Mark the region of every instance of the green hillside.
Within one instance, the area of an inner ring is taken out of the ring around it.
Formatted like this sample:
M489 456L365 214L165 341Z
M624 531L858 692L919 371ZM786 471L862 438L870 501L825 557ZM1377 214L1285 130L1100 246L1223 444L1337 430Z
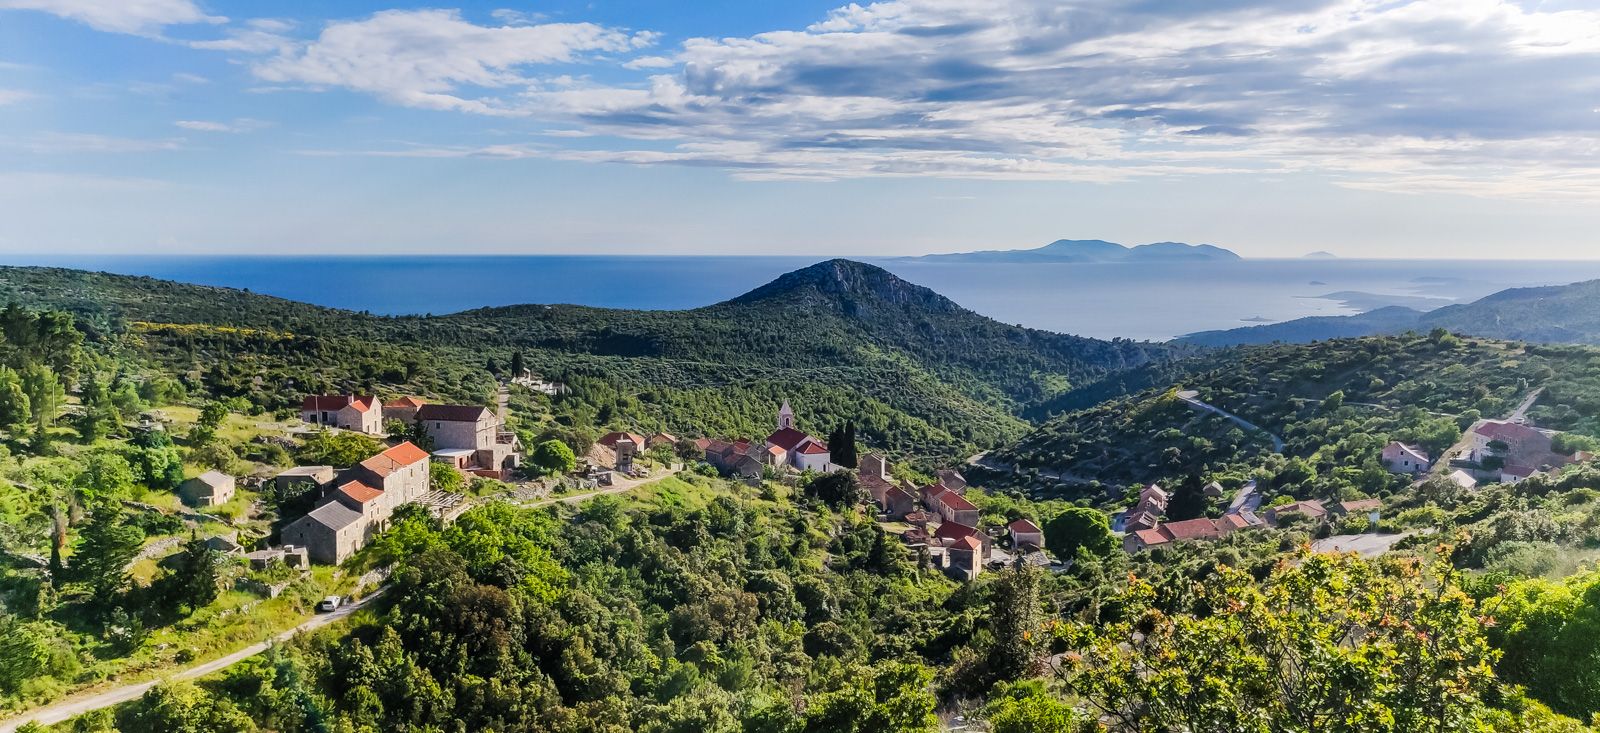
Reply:
M303 304L241 291L98 273L46 268L0 268L0 298L71 311L91 331L144 351L160 366L221 397L240 396L269 410L288 407L309 391L415 392L447 399L486 400L493 387L488 362L504 367L518 351L529 368L574 388L546 407L560 429L592 432L612 428L662 429L681 434L756 435L768 429L775 405L788 397L800 413L803 427L820 433L853 419L862 438L879 448L953 458L1015 438L1029 427L1021 417L1030 405L1120 369L1168 358L1180 351L1163 345L1079 338L997 323L874 266L836 259L791 273L734 300L688 311L640 311L536 305L483 309L442 316L382 317Z

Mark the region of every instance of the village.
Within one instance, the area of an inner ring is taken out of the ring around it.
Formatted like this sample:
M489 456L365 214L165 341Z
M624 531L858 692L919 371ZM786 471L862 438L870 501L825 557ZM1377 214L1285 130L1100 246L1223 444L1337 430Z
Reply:
M1015 562L1059 570L1074 558L1049 555L1041 517L1015 516L1001 522L985 522L979 506L970 499L967 479L956 468L939 469L925 483L897 477L889 458L874 451L852 458L854 467L836 463L829 443L800 429L794 408L786 401L775 412L771 433L764 437L681 438L665 432L612 431L598 438L565 475L533 483L523 475L524 445L506 424L503 412L479 405L436 404L411 395L384 401L373 395L310 395L303 399L299 419L309 430L348 431L381 438L397 424L429 448L397 436L385 449L350 466L301 465L265 478L279 494L312 496L310 510L282 525L275 541L245 549L231 536L214 540L217 550L244 555L256 569L279 561L294 567L343 564L385 530L401 506L415 506L448 524L478 501L497 499L518 502L541 499L564 487L571 499L622 490L694 465L752 487L767 481L796 486L813 477L838 471L851 472L884 530L896 536L926 564L962 582ZM1143 486L1127 506L1106 517L1124 552L1138 553L1182 542L1217 539L1236 532L1278 527L1295 522L1336 522L1362 516L1369 531L1377 530L1383 506L1380 499L1276 501L1266 506L1254 480L1230 490L1214 480L1203 488L1206 499L1226 508L1218 515L1167 521L1170 492L1158 484ZM1421 481L1437 473L1465 490L1489 483L1518 483L1541 471L1588 459L1588 454L1563 455L1552 448L1553 434L1515 421L1483 420L1472 426L1448 457L1437 460L1415 445L1392 441L1381 453L1385 469ZM178 495L197 510L229 501L238 481L214 469L184 481ZM505 481L509 494L475 498L434 488L431 476L442 466L469 478ZM558 388L538 381L541 392Z

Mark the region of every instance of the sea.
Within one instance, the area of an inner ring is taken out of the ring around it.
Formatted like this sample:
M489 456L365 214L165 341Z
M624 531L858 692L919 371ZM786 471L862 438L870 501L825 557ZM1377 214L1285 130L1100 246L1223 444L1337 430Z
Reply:
M1425 309L1474 300L1506 288L1563 284L1600 277L1600 261L1273 259L1144 263L979 263L903 258L854 258L884 267L907 280L930 288L979 313L1013 324L1092 337L1164 340L1192 332L1277 322L1307 316L1347 315L1393 304ZM237 288L321 305L380 314L443 314L487 306L561 303L627 309L686 309L712 304L742 294L784 273L821 261L823 257L510 255L506 256L168 256L0 255L0 264L61 266Z

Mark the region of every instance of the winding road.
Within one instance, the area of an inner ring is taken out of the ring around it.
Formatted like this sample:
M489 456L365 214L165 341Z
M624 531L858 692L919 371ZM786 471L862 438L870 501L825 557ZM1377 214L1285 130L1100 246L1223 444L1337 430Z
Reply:
M300 633L314 630L343 619L369 604L384 593L385 588L380 588L373 593L334 612L316 615L302 623L271 638L210 661L175 671L154 680L119 686L103 692L64 700L0 722L0 733L12 733L25 724L32 722L42 725L52 725L83 714L136 699L153 687L161 683L188 680L206 676L227 668L243 660L265 652L271 645L281 643Z
M1256 431L1266 435L1272 440L1274 453L1282 454L1285 448L1285 444L1282 438L1232 413L1200 400L1196 391L1192 390L1185 390L1177 394L1178 398L1194 408L1210 412L1233 422L1248 431Z

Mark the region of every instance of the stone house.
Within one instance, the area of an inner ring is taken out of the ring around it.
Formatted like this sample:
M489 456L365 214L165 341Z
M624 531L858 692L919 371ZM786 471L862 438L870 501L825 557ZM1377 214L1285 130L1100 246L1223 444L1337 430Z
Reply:
M376 397L371 395L315 395L305 397L302 404L301 419L306 424L332 427L370 434L382 434L382 408Z
M395 508L423 497L429 490L429 455L414 444L406 442L377 454L347 471L338 486L325 497L317 508L284 528L281 538L285 545L304 546L313 561L337 565L365 545L370 538L386 527Z
M983 553L980 542L974 537L968 536L958 540L953 544L946 548L945 552L947 573L958 580L969 581L981 573L983 564Z
M180 484L178 491L180 498L188 505L198 507L212 507L226 502L234 496L236 488L236 481L233 477L212 469L200 475L186 480Z
M1045 546L1041 528L1032 521L1025 518L1020 518L1008 524L1007 529L1012 543L1012 547L1017 549L1030 548L1041 548Z
M493 411L481 406L424 404L417 412L417 421L432 440L436 451L471 450L475 453L465 470L478 475L505 480L521 464L520 442L515 433L504 430L500 420Z
M303 491L318 499L324 496L332 486L335 476L335 469L330 466L299 466L279 473L272 479L280 496L300 495Z
M403 396L382 404L382 417L383 421L396 420L406 424L413 424L416 420L417 413L426 402L414 396Z

